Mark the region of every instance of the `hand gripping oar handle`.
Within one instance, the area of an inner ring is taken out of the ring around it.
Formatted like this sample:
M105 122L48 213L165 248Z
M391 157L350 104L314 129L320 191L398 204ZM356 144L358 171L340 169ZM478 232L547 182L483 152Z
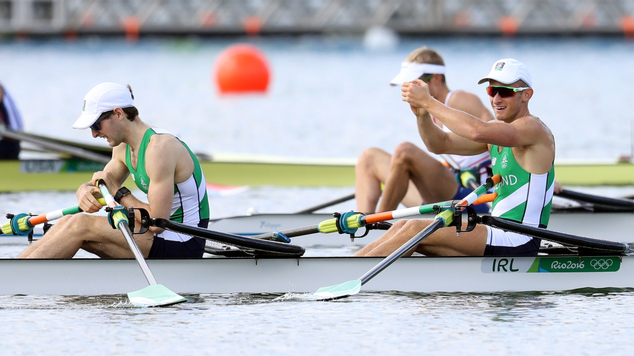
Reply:
M157 283L138 246L135 239L133 237L128 225L128 218L127 214L120 210L121 211L115 211L112 215L113 225L117 227L122 233L141 268L149 284L153 285ZM107 206L114 209L119 206L116 202L106 186L104 181L100 179L97 184L106 202Z
M3 234L12 235L26 235L37 225L58 219L64 216L79 213L84 211L78 206L75 206L57 210L48 213L35 216L31 216L27 214L19 214L11 218L11 221L3 224L1 229ZM106 205L105 199L99 197L98 200L102 205Z

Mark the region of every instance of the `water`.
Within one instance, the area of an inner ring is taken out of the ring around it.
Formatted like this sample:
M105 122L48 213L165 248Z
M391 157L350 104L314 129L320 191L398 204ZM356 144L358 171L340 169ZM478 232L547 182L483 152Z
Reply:
M268 57L274 78L267 96L218 97L211 76L211 69L216 56L235 40L147 40L135 44L114 40L0 42L0 80L14 96L24 116L26 131L90 143L98 142L87 133L69 128L80 112L84 93L100 81L112 81L132 84L142 119L180 135L195 151L251 153L305 157L356 157L365 147L376 146L389 150L403 140L419 142L410 109L400 101L399 89L387 85L408 53L422 44L439 50L447 60L449 88L473 91L487 104L483 87L476 84L496 59L515 56L531 68L536 93L529 107L550 126L557 140L557 157L611 159L631 152L631 113L628 86L634 77L633 59L634 43L616 38L542 39L421 38L402 41L395 50L383 52L364 50L361 38L326 37L294 39L251 39ZM297 354L496 354L625 354L632 349L632 325L634 294L628 290L571 293L469 294L364 293L334 302L279 301L279 295L188 295L188 303L161 309L133 309L122 295L89 297L0 296L0 347L8 354ZM255 187L236 196L213 198L210 203L213 217L259 212L291 212L351 193L351 188L289 188ZM0 212L26 212L41 213L76 204L73 193L39 192L0 194ZM1 249L2 257L17 256L23 245ZM350 201L327 210L342 211L355 207ZM348 251L316 251L312 253L353 253ZM619 195L610 187L598 190Z

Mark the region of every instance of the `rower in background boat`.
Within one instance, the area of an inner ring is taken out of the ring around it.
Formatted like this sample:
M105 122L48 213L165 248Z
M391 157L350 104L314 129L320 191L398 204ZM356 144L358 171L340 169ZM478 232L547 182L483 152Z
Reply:
M19 111L14 101L10 95L2 85L0 85L0 131L4 130L13 131L23 131L23 122ZM5 137L0 137L0 159L4 160L9 159L18 159L21 148L20 147L20 141Z
M416 116L421 137L430 151L439 154L480 154L487 151L491 154L493 173L502 175L502 182L494 189L498 195L493 204L492 215L518 222L529 226L546 228L549 220L554 190L554 175L555 141L550 129L537 117L530 113L528 105L533 93L531 76L525 64L513 59L503 59L494 63L490 73L478 83L488 82L487 91L496 120L486 122L465 112L448 107L431 96L428 84L419 79L404 83L402 87L403 101L407 102ZM410 250L409 255L415 251L428 255L450 255L493 256L536 255L540 247L540 239L492 227L478 225L472 232L463 232L458 236L450 229L439 230ZM387 256L431 224L430 220L398 221L383 237L360 250L357 256ZM433 122L431 115L448 127L452 132L444 131Z
M83 112L72 127L78 129L91 129L93 137L105 138L113 149L112 157L103 170L94 174L90 182L82 184L77 191L79 207L88 214L101 210L102 204L94 197L102 192L95 184L98 180L104 180L108 191L116 192L113 199L126 208L144 208L153 218L164 218L190 225L207 228L209 218L209 209L204 176L198 160L184 142L160 129L151 127L139 118L131 88L115 83L102 83L91 89L85 97ZM39 240L31 245L20 257L27 258L72 258L80 248L104 258L130 258L134 256L121 232L116 230L107 217L84 214L65 216ZM202 258L206 244L203 239L151 226L149 231L134 237L144 257L151 258ZM147 204L137 199L122 185L131 173L138 188L147 194Z

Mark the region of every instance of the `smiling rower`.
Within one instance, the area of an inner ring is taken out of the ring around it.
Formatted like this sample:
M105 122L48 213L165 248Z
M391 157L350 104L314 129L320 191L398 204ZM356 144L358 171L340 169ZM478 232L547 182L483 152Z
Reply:
M404 83L402 87L402 100L408 103L416 116L421 137L430 151L439 154L447 153L466 155L479 154L488 150L491 155L493 174L501 174L503 182L496 187L497 197L493 203L492 215L504 218L534 227L547 227L550 215L554 185L555 140L549 128L537 117L530 113L528 104L533 95L532 79L526 65L514 59L502 59L495 62L489 74L480 80L479 84L488 82L487 91L496 120L486 122L465 112L448 107L431 96L427 84L420 80ZM489 256L536 255L540 246L540 239L479 224L472 232L463 232L458 237L453 229L440 229L417 245L409 254L417 251L426 255L456 255ZM430 224L431 220L403 220L398 222L378 240L362 249L357 255L386 256L394 251ZM432 114L453 132L445 132L432 122Z

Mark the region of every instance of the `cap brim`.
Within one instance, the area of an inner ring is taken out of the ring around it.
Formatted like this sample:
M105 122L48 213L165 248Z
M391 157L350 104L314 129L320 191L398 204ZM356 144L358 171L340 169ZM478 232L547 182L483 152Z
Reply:
M420 73L414 71L410 69L404 69L395 77L391 80L390 85L395 86L399 86L406 82L409 82L419 78L423 73L418 74Z
M82 130L87 129L97 120L100 114L88 114L84 113L79 117L73 125L72 128L74 129L78 129Z

